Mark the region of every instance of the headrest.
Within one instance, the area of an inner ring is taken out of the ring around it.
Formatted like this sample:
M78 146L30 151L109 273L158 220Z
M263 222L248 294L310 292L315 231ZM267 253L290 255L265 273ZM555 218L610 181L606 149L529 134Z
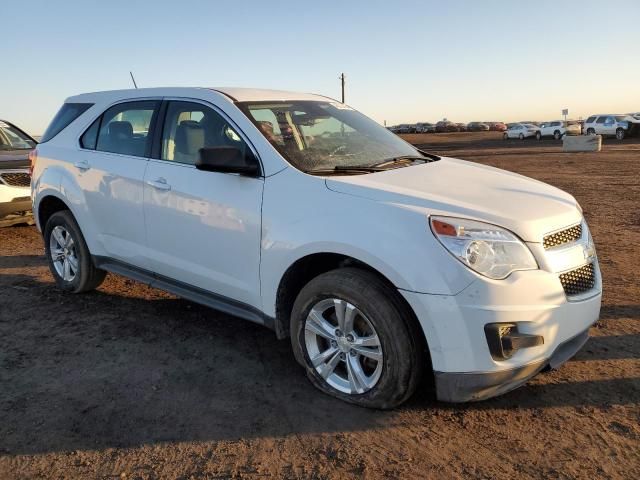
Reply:
M175 148L176 152L188 155L196 155L200 149L204 147L205 141L204 129L197 121L187 120L183 120L177 127L175 139Z
M132 124L127 121L111 121L108 126L108 134L111 136L115 136L129 138L133 137L133 131Z

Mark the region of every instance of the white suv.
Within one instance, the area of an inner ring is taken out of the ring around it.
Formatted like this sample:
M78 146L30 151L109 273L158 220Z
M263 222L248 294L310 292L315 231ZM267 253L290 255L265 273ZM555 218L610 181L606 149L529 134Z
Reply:
M575 123L568 123L561 120L554 120L556 121L545 122L540 125L539 130L536 134L536 138L540 140L544 137L548 136L552 137L556 140L559 140L566 135L581 135L581 128L579 124Z
M547 366L557 367L577 352L587 339L589 326L599 318L601 281L593 243L580 208L571 194L509 172L421 152L347 105L322 96L277 91L236 89L156 88L86 94L68 98L36 152L32 185L34 211L56 285L72 293L95 289L109 270L273 329L278 338L290 337L294 354L316 387L343 400L370 407L391 408L405 401L415 390L425 368L433 376L438 399L455 402L484 399L511 390Z

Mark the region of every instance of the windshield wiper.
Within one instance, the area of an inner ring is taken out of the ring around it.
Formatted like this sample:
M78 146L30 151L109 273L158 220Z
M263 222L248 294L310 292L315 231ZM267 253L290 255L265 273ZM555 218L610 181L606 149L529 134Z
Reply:
M332 168L322 168L307 170L306 173L311 174L331 174L341 172L347 173L348 172L364 173L368 173L379 172L387 169L365 165L357 165L351 166L339 165Z
M400 163L407 163L411 164L418 160L424 163L426 163L431 160L422 156L414 156L408 155L406 156L401 156L389 158L382 161L371 166L373 168L381 168L387 166L393 166Z

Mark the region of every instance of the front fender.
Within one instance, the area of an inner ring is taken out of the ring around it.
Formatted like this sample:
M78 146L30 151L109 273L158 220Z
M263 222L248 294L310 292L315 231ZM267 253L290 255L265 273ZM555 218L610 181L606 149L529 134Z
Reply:
M384 276L399 289L423 293L450 295L457 293L470 284L475 277L445 251L429 230L427 212L420 208L376 201L332 191L325 187L324 178L307 175L293 169L288 169L267 179L265 183L261 253L261 291L264 312L274 317L278 286L288 268L301 258L316 253L334 253L351 257L369 266Z

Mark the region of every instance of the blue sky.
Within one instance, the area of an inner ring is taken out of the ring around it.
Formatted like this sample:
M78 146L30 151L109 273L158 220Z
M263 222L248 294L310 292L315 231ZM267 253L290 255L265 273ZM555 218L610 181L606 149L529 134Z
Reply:
M56 2L26 0L5 2L0 13L1 39L4 49L0 79L0 117L18 124L34 135L40 135L65 97L82 92L132 87L128 70L133 70L139 86L245 86L315 92L339 98L339 73L344 71L347 78L347 103L382 123L436 121L445 117L454 121L552 119L566 106L573 118L597 112L640 111L640 50L637 46L640 4L637 0L609 2L597 1L385 1L251 1L157 0L153 1L93 0Z

